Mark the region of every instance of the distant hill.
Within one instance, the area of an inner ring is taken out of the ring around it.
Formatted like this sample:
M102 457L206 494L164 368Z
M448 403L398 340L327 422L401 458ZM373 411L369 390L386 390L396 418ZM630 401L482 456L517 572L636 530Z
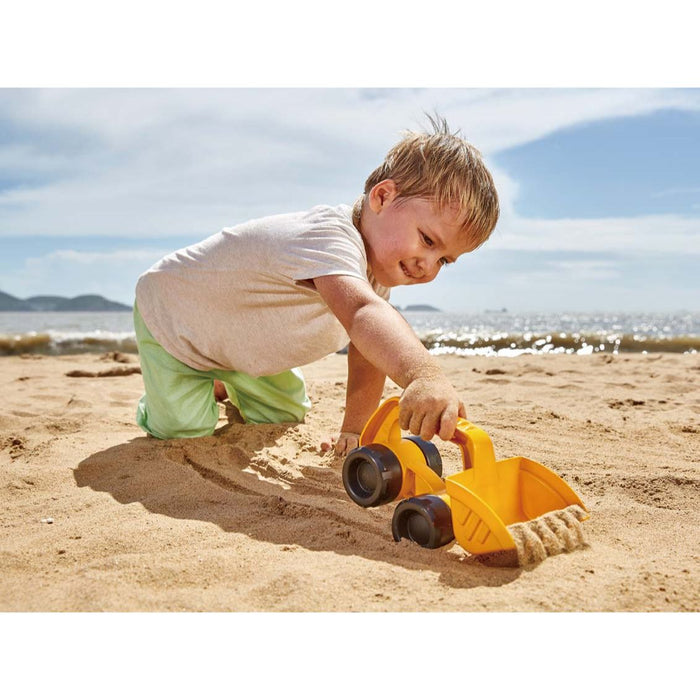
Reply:
M417 304L413 305L408 305L404 307L401 310L409 312L416 311L420 311L441 312L441 309L425 304Z
M16 298L3 292L0 292L0 311L30 311L31 307L27 302Z
M22 300L0 291L0 311L18 311L37 312L56 311L65 312L88 311L92 312L115 311L131 311L131 307L120 303L111 301L99 295L83 295L72 298L57 296L36 296Z

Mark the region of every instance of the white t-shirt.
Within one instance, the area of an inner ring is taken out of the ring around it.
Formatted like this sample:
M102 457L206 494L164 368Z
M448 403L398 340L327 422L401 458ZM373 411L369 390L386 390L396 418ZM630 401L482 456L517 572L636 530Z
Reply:
M138 309L154 338L175 358L195 369L233 369L255 376L268 376L317 360L344 347L349 341L346 332L309 280L326 275L349 275L366 281L380 297L389 300L389 290L377 284L369 271L363 240L352 222L352 208L344 204L334 207L322 205L308 211L265 217L225 229L199 243L167 255L139 278L136 289Z

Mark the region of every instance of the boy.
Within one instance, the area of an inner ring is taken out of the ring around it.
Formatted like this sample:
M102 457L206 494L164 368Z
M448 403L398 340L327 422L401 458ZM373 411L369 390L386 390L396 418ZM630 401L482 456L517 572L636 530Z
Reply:
M167 255L141 276L137 284L134 320L146 392L137 409L137 422L146 432L160 438L212 435L219 416L217 401L228 396L248 423L301 422L310 406L299 367L349 345L345 416L334 450L339 457L357 446L359 434L380 400L387 375L402 388L399 420L401 428L428 440L436 434L446 441L453 436L458 416L465 417L464 405L446 377L401 315L388 302L391 287L432 282L441 268L481 245L490 236L499 216L497 192L477 150L450 131L444 119L431 120L432 133L407 133L366 181L364 194L353 206L320 206L304 212L266 217L225 229L200 243Z

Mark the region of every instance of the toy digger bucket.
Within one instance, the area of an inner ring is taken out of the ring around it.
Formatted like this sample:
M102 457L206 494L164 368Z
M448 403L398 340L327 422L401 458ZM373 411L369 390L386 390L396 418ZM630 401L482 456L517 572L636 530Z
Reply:
M515 541L506 526L535 519L549 512L563 509L571 505L577 505L586 510L580 498L564 480L542 464L524 457L514 457L497 461L490 438L486 432L461 418L452 441L459 445L463 453L464 470L445 479L446 492L450 499L455 537L464 548L476 555L515 548Z
M461 448L464 470L443 479L434 454L438 451L433 444L416 438L402 438L398 420L398 398L393 397L384 402L369 420L360 438L360 447L347 457L343 471L343 478L347 493L357 503L364 506L379 505L399 497L406 498L397 507L392 525L394 539L408 537L426 547L440 547L454 537L463 548L476 555L515 549L517 545L507 527L575 504L586 510L578 496L563 479L538 462L522 457L496 461L491 440L485 431L460 418L452 441ZM451 514L451 528L446 520Z

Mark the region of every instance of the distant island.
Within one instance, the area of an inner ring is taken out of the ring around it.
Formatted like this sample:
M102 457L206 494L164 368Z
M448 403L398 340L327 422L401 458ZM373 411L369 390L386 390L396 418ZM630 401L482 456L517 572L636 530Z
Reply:
M25 299L20 299L0 291L0 312L76 312L80 311L97 312L107 312L111 311L122 312L131 311L132 307L116 302L111 301L99 295L83 295L72 298L57 296L36 296Z
M0 312L77 312L81 311L94 312L126 312L131 311L132 307L117 302L111 301L99 295L83 295L72 298L57 296L35 296L24 299L20 299L0 291ZM398 311L409 312L442 312L442 310L431 305L425 304L415 304L402 307L395 307Z
M400 307L395 307L401 311L412 312L417 311L442 312L442 310L433 306L425 304L417 304L413 305L408 305L402 308Z

